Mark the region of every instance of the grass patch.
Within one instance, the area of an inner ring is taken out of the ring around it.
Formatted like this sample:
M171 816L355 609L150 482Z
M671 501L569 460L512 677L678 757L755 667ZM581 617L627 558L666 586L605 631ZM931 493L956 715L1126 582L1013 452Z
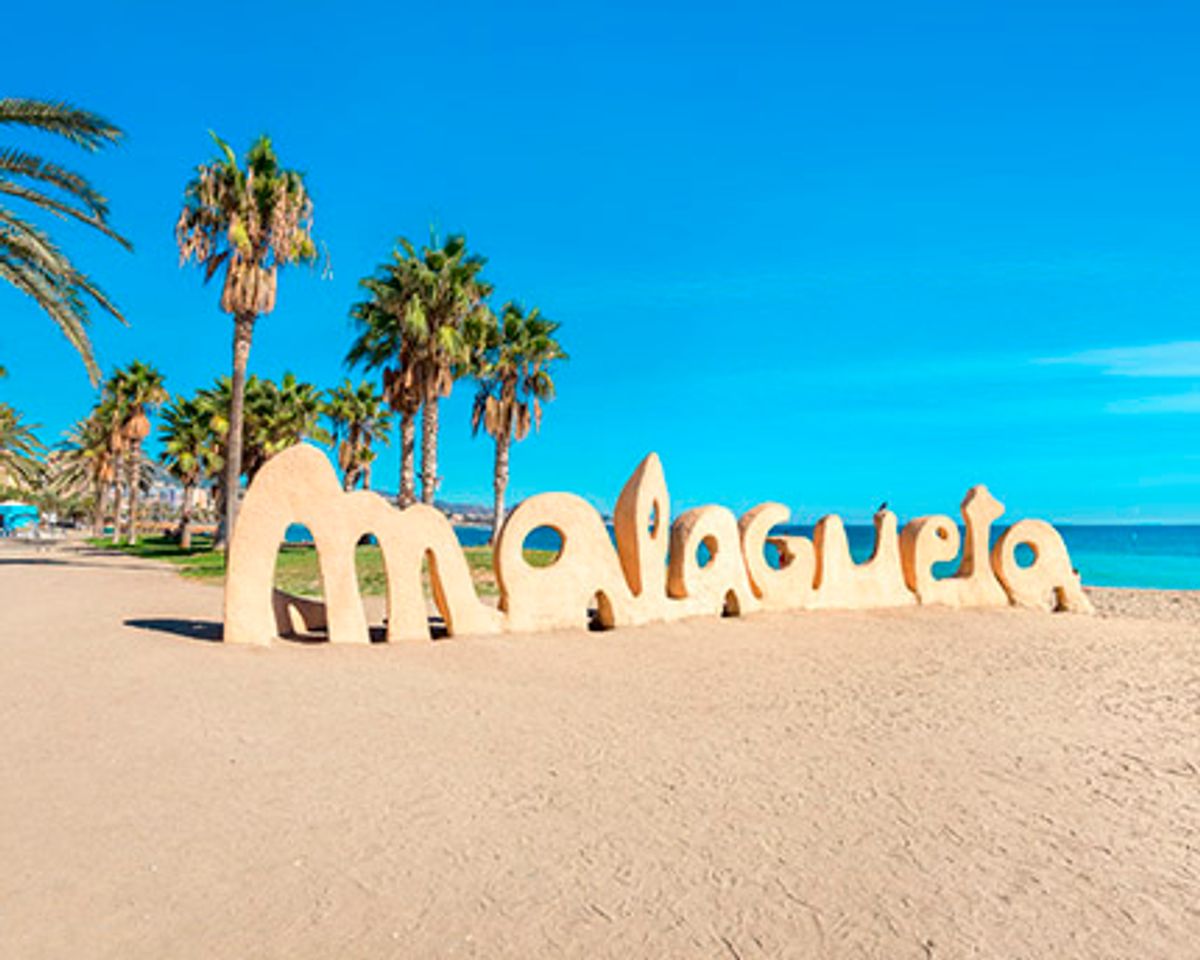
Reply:
M89 542L93 547L118 550L128 555L173 564L186 577L213 582L222 582L225 574L225 554L211 549L211 538L194 537L192 549L185 551L169 537L146 537L134 545L113 546L108 538L93 538ZM281 590L303 596L319 596L321 592L317 555L312 546L283 545L276 561L275 584ZM378 546L357 546L356 565L361 593L368 596L381 596L387 591L382 552ZM475 587L481 595L495 595L498 591L493 565L492 549L486 546L463 548ZM556 558L557 551L525 550L525 557L532 566L547 566Z

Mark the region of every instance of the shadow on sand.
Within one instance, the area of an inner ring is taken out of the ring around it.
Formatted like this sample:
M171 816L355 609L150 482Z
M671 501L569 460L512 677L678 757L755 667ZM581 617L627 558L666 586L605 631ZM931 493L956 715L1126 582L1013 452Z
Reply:
M124 625L142 630L167 634L204 642L220 642L223 637L223 624L214 621L176 618L133 618L124 620ZM293 633L279 637L280 641L303 644L328 643L328 634L321 629L309 632ZM440 617L430 616L431 640L447 639L449 635L444 622ZM370 642L374 644L385 643L387 636L386 625L370 625L369 630Z
M169 634L193 640L208 642L217 642L222 639L223 625L219 622L200 620L173 618L151 618L147 619L126 619L124 625L139 629Z

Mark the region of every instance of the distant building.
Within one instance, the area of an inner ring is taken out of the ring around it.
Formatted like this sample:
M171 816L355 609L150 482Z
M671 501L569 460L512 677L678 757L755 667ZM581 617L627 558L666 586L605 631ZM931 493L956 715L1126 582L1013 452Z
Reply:
M174 514L182 510L184 489L180 482L160 468L155 470L155 477L148 491L144 494L143 503L149 507L158 507L164 512ZM192 511L207 511L213 508L213 496L210 484L193 488L192 497Z

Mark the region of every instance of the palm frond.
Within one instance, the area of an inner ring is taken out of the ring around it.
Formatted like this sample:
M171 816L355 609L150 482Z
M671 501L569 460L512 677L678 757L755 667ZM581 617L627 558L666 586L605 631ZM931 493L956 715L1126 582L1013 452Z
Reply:
M0 204L0 277L28 296L50 317L78 352L93 383L99 380L99 371L87 333L90 301L123 323L124 319L111 299L54 244L47 233ZM0 196L10 197L62 219L71 219L89 226L130 250L130 242L109 225L107 201L81 175L21 149L0 149ZM59 135L91 151L120 139L121 132L102 117L64 103L12 98L0 99L0 124L18 125ZM58 196L46 191L47 186L58 192Z
M62 101L47 101L19 98L0 98L0 124L17 124L60 136L85 149L93 151L106 145L118 142L124 135L120 129L96 113L80 109Z
M14 254L13 247L0 236L0 277L30 297L55 323L66 338L80 355L93 383L99 380L99 370L87 333L90 320L86 304L68 280L47 271L36 262Z
M88 211L82 210L57 200L43 193L11 180L0 178L0 194L5 194L30 203L40 208L45 209L63 218L73 218L93 228L117 242L127 250L132 250L132 244L108 225L105 221Z
M0 403L0 484L28 488L35 486L44 474L43 456L46 449L34 432L38 427L24 422L19 412L7 404Z
M106 199L93 188L84 177L35 155L15 149L2 149L0 153L0 173L46 183L63 191L83 203L92 215L99 218L106 218L109 212Z

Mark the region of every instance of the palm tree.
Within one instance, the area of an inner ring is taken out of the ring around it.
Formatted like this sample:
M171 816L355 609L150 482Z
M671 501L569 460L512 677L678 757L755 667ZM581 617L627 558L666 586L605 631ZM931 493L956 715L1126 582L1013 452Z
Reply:
M163 386L163 375L154 367L141 361L133 361L129 366L116 372L109 380L109 391L115 402L114 433L119 435L117 446L124 461L129 498L126 540L131 545L136 543L138 494L144 469L143 442L150 432L148 411L166 401L168 395Z
M243 455L243 473L249 482L271 456L305 439L325 442L328 437L319 422L323 407L321 393L314 385L300 381L291 373L286 373L279 384L267 379L251 376L246 383L242 434L240 438ZM210 432L214 464L226 464L231 421L232 387L230 377L221 377L213 387L198 392L197 399ZM227 499L227 470L219 492Z
M226 453L228 436L231 384L229 377L219 377L212 387L199 389L193 397L201 413L201 421L206 426L209 451L209 475L213 482L214 508L219 520L225 516Z
M525 313L519 305L511 302L504 305L499 323L490 314L468 326L467 337L474 347L473 368L479 383L472 414L472 430L477 433L481 425L495 440L493 543L498 535L505 516L505 495L509 477L509 450L513 440L520 441L527 436L531 425L536 429L540 427L542 403L555 397L555 387L549 367L553 362L567 359L567 355L555 338L559 325L544 318L536 307Z
M44 466L42 457L46 449L35 434L36 426L25 423L20 413L8 404L0 403L0 487L15 487L28 490L36 486L43 476Z
M325 412L333 426L333 438L336 448L339 465L343 472L344 489L352 491L362 479L365 490L370 488L371 465L376 457L372 446L379 440L387 444L387 432L390 428L391 418L385 407L383 396L377 393L373 384L365 380L355 388L347 378L343 384L328 391Z
M397 502L402 509L415 501L415 418L420 409L422 393L416 380L416 368L414 363L415 341L404 329L403 311L399 310L388 279L373 276L362 279L359 285L371 293L371 299L355 304L350 312L360 331L347 355L346 362L352 365L362 364L368 369L381 369L383 377L383 398L392 411L398 415L400 440L400 466ZM387 264L380 271L387 271Z
M100 399L92 413L97 429L103 432L110 468L107 472L108 481L111 493L112 527L111 541L113 545L119 544L121 535L122 480L125 474L124 461L126 409L120 394L120 379L114 374L104 384Z
M285 374L279 383L266 379L254 378L247 384L244 446L245 450L244 467L247 482L251 482L258 471L272 456L307 439L328 442L329 437L319 423L324 407L321 391L312 384L298 380L291 372Z
M212 473L215 457L210 416L200 399L177 396L163 411L163 423L159 431L163 448L159 458L169 473L183 485L179 535L181 549L190 550L192 540L192 509L195 490L204 479Z
M291 264L315 264L319 256L312 235L312 203L301 173L281 167L269 138L261 136L250 147L242 170L232 147L213 134L221 156L198 168L196 177L187 185L175 232L183 264L193 259L204 270L206 282L224 267L221 309L234 317L230 419L232 439L225 458L225 538L231 535L236 520L238 483L242 472L242 441L247 367L255 320L275 307L278 271Z
M93 280L81 272L45 231L0 201L0 277L32 298L59 328L81 357L93 384L99 381L99 371L87 332L93 303L124 323L121 313ZM0 148L0 198L10 197L60 218L70 218L89 226L131 250L131 244L109 226L107 201L79 174L18 148ZM122 135L118 128L97 115L63 103L5 97L0 100L0 123L56 135L90 152L119 141Z
M352 363L364 362L368 369L380 367L391 370L391 384L402 394L411 390L422 408L421 501L432 504L438 483L437 456L440 399L449 396L455 379L465 372L467 356L463 328L469 317L483 308L492 288L480 275L487 260L468 252L464 235L450 235L440 247L434 234L429 244L418 251L409 240L400 238L390 260L379 268L376 275L361 282L373 298L351 310L360 332L346 359ZM404 403L392 407L401 413L403 458ZM389 383L385 372L385 392Z
M116 476L110 431L97 407L87 418L77 422L67 431L65 439L49 457L51 489L60 497L91 498L93 535L98 537L103 534L106 491Z

